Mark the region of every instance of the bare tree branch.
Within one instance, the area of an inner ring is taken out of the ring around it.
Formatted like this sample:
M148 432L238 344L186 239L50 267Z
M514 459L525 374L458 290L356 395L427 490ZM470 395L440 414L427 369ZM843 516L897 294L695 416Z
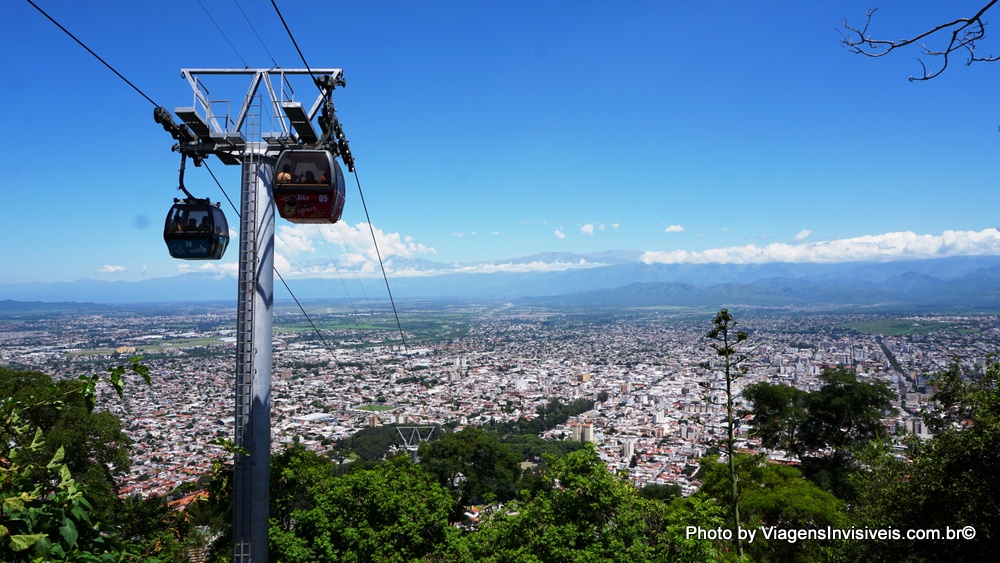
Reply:
M841 44L850 52L875 58L884 56L895 50L915 44L919 44L925 55L941 57L941 65L935 70L929 70L922 59L918 58L922 71L922 76L910 76L909 81L922 81L934 78L946 70L953 53L964 50L967 54L966 67L975 62L992 62L1000 60L1000 56L989 55L981 56L976 54L977 42L985 39L987 22L983 20L984 14L1000 1L990 0L972 16L941 24L908 39L890 40L873 38L868 31L877 8L867 10L865 25L860 28L851 26L845 18L842 22L844 30L838 30L842 37ZM947 44L941 49L932 49L921 41L941 36L948 38Z

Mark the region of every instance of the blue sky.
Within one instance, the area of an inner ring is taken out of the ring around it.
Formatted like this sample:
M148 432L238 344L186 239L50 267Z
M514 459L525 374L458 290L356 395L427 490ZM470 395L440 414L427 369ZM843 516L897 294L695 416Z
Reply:
M1000 252L998 171L1000 64L955 65L934 81L911 84L906 77L920 72L916 49L875 60L848 54L838 43L841 18L861 24L872 0L827 2L521 2L285 2L278 4L311 67L343 67L348 85L333 98L356 160L361 186L391 275L407 275L411 258L453 264L487 263L465 269L503 269L510 259L545 252L641 251L646 262L886 260ZM138 280L196 270L235 273L236 241L221 264L171 261L162 242L162 222L176 191L179 156L169 151L173 140L153 122L151 105L25 2L12 0L0 5L0 45L9 56L0 86L7 134L0 170L8 213L0 225L0 282L43 282L81 279ZM303 67L269 0L90 1L38 0L38 4L154 100L169 108L191 105L192 94L180 68ZM371 235L351 176L343 223L325 228L278 222L278 268L288 278L372 269ZM970 15L982 2L886 1L880 3L872 34L907 37L940 21ZM185 185L197 194L221 200L233 225L236 219L206 171L188 166ZM243 100L248 80L208 83L213 99ZM239 170L214 160L209 164L233 199L239 195ZM982 46L1000 52L1000 40Z

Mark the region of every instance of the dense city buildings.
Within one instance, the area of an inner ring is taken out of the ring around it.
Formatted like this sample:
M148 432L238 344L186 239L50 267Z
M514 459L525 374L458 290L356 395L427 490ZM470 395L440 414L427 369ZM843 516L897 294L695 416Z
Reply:
M391 315L378 309L356 312L321 303L307 309L323 336L322 340L297 309L279 308L274 323L272 434L275 449L295 440L318 452L372 424L445 425L456 427L531 418L553 398L566 402L582 398L596 401L593 409L545 432L545 439L593 441L612 470L625 471L636 484L676 483L689 493L699 485L692 480L699 458L716 448L724 432L724 394L714 390L722 380L718 359L705 336L715 312L683 310L549 310L508 303L452 304L410 304L401 313L402 338ZM207 305L164 305L77 312L8 314L0 318L0 366L42 371L59 378L99 372L136 354L143 357L153 379L153 386L130 380L124 402L111 391L101 397L100 407L118 414L134 444L133 468L122 484L122 493L161 494L210 471L212 460L224 455L216 441L233 437L235 310ZM983 365L1000 330L996 316L869 315L738 309L731 311L750 337L741 350L748 358L746 375L737 381L737 388L763 380L815 391L824 366L854 366L861 380L886 382L896 393L899 412L884 420L891 433L927 435L919 417L933 391L926 378L956 361ZM759 442L748 436L747 419L740 419L738 448L761 450ZM783 458L784 452L766 451L773 458Z

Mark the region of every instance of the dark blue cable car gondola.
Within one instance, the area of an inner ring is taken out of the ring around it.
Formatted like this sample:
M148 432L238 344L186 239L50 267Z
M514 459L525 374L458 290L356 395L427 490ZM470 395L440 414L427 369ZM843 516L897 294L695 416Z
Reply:
M222 258L229 241L229 227L225 216L217 203L213 203L208 199L194 198L184 186L184 176L186 155L182 153L179 175L179 188L187 197L183 200L175 198L174 203L165 220L163 236L170 254L174 258L194 260L217 260Z
M345 201L345 182L343 173L339 165L330 152L325 150L285 150L280 154L276 166L276 174L273 189L276 206L280 216L294 223L335 223L341 218Z
M229 228L224 214L217 203L213 204L207 199L188 198L183 200L174 199L174 203L166 218L164 229L164 238L170 254L173 258L196 260L217 260L222 258L229 241Z

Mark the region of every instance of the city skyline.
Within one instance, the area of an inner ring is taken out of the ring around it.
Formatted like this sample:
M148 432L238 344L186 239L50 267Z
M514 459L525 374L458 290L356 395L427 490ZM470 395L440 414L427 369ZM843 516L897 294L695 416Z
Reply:
M902 51L879 61L851 55L839 45L841 18L860 25L870 5L852 1L822 7L778 2L763 7L717 3L680 7L647 1L623 7L598 3L406 5L387 3L332 7L312 2L278 5L310 66L344 68L347 86L333 93L384 260L422 259L447 264L478 264L481 271L501 271L510 259L546 252L639 251L645 263L722 263L875 261L1000 254L1000 238L992 212L1000 197L989 188L997 166L990 157L1000 141L989 100L1000 69L984 64L955 67L929 83L909 83L907 77L920 71L917 51ZM176 192L178 155L169 151L172 140L153 122L151 105L28 4L15 1L4 6L4 47L18 53L3 89L13 136L2 165L9 201L19 201L0 229L5 244L0 282L41 282L85 279L134 281L200 271L236 275L235 244L220 263L170 261L159 228ZM152 7L103 2L84 6L54 1L37 3L149 97L169 109L190 104L191 89L179 75L180 68L302 68L301 60L269 3L162 3ZM276 266L288 278L329 277L344 269L378 274L369 227L351 174L343 223L323 228L278 221ZM872 35L906 37L965 14L974 3L890 2L882 4L872 24ZM221 202L233 226L237 218L206 171L189 166L184 182L196 194ZM208 161L231 198L238 197L239 170ZM241 100L247 83L219 84L218 99ZM389 265L390 276L406 276L406 270Z

